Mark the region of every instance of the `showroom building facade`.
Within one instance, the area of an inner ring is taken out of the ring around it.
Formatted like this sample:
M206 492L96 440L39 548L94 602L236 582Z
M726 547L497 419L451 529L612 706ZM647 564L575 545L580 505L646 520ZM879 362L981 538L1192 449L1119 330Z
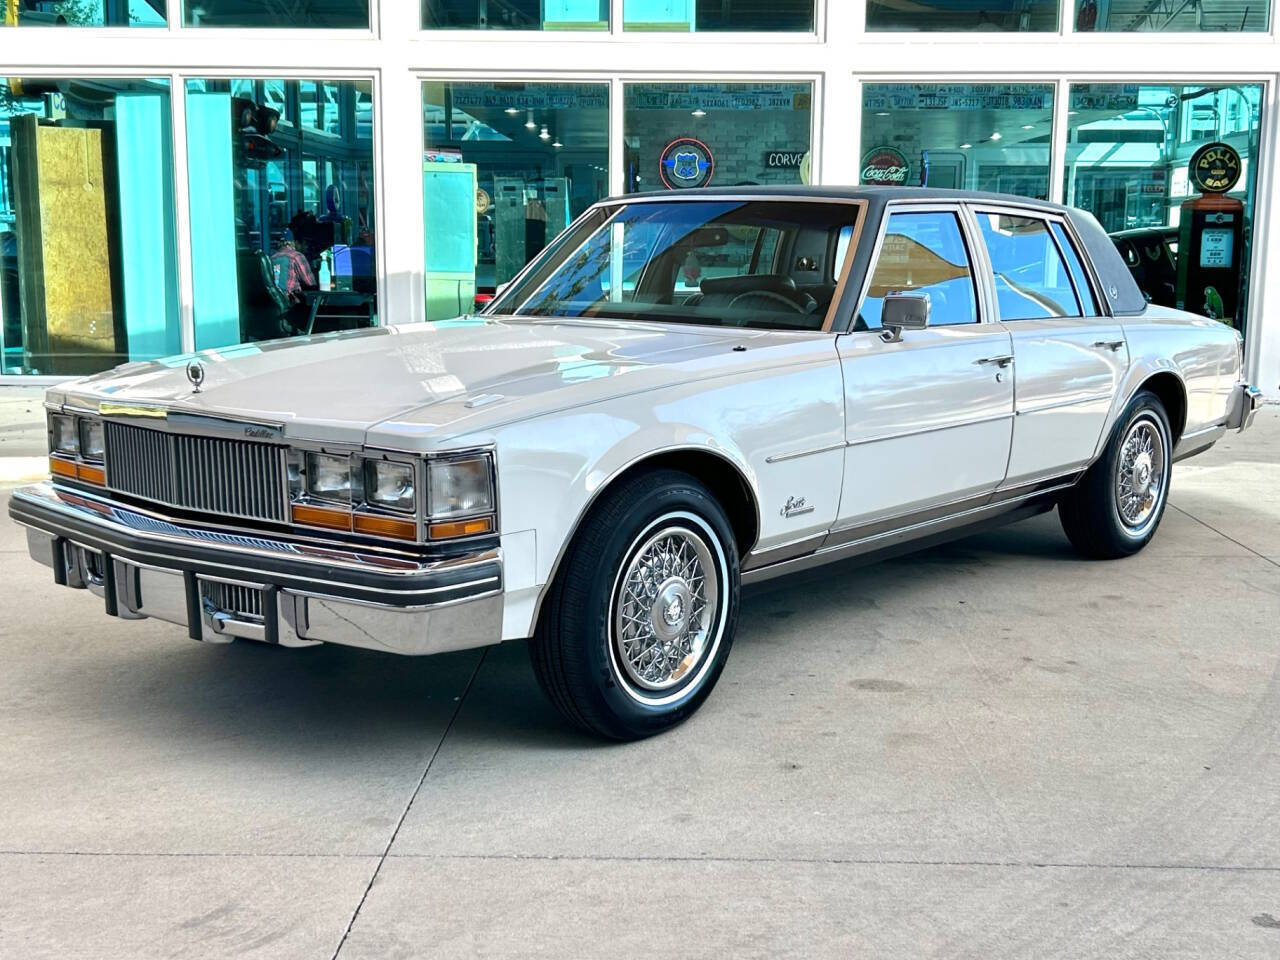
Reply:
M854 0L186 0L5 0L8 29L0 28L0 382L41 382L197 349L254 350L259 340L316 331L450 318L485 300L591 203L609 194L710 185L873 182L995 190L1066 202L1091 210L1123 248L1153 300L1181 303L1241 328L1250 375L1271 397L1280 394L1280 279L1280 216L1275 178L1280 57L1271 10L1235 0L1011 0L994 4L947 0L902 4ZM1234 230L1186 231L1204 185L1188 166L1212 144L1212 156L1234 158L1233 182L1211 200ZM1179 260L1218 270L1208 284Z

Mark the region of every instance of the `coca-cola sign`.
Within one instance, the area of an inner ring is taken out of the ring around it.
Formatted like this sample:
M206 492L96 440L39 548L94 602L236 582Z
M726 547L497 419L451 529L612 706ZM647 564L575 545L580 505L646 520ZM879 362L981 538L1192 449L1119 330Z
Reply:
M869 151L864 155L860 180L864 184L903 185L908 181L909 165L905 156L895 148L887 146L880 146Z

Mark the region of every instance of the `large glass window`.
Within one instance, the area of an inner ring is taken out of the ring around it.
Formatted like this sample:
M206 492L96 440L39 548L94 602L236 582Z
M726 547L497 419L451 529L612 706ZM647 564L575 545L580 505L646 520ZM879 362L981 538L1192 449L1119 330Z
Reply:
M203 349L311 332L369 326L377 323L374 183L369 81L223 80L188 80L186 93L196 348ZM358 122L364 102L366 123Z
M1054 32L1058 30L1058 0L999 0L993 3L977 3L960 0L868 0L866 26L871 31L918 32Z
M955 212L891 213L868 290L855 321L855 331L880 329L884 297L890 292L927 295L930 301L930 326L977 323L976 295L968 251Z
M180 345L176 268L169 88L166 80L44 80L0 81L0 350L0 372L14 374L80 375L101 371L126 361L150 359L178 352Z
M1091 211L1112 236L1145 295L1153 302L1189 310L1242 326L1247 304L1259 144L1262 85L1073 84L1068 121L1064 198L1067 203ZM1189 167L1203 147L1230 162L1233 181L1225 192L1200 188Z
M425 159L424 172L427 319L442 319L470 311L477 295L485 299L514 276L581 213L608 193L609 86L600 84L426 82L423 92Z
M1047 84L894 84L868 83L863 85L861 182L995 191L1048 200L1054 86Z
M1075 0L1075 29L1081 32L1100 31L1217 32L1265 32L1268 28L1268 2L1242 3L1237 0L1199 0L1195 2L1135 2L1131 0Z
M625 86L624 130L627 192L726 185L810 183L812 104L812 88L810 83L632 83Z
M0 25L9 26L164 27L167 23L167 0L6 0Z
M610 0L421 0L422 26L427 29L584 30L608 30Z
M814 28L814 0L774 0L768 4L755 0L624 0L624 27L628 30L648 30L686 32L741 32L760 31L783 32L811 32Z
M284 28L301 29L369 29L369 0L297 0L293 2L270 2L266 0L183 0L185 25L193 27Z
M529 317L592 317L722 326L815 331L824 329L833 306L839 279L840 235L852 231L862 206L850 203L817 204L774 200L745 201L731 199L637 203L614 210L601 209L564 237L553 256L500 297L496 310Z

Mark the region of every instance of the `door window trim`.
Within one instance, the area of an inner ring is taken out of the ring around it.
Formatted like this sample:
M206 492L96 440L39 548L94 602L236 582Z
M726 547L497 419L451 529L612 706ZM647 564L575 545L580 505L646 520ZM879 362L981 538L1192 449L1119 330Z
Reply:
M969 217L961 200L952 201L896 199L885 204L877 231L876 239L868 261L860 292L843 334L873 334L879 337L881 330L855 330L854 327L868 294L882 250L891 216L896 212L919 213L950 212L955 215L959 231L966 250L975 300L976 322L972 324L952 324L947 326L957 329L979 328L994 321L994 316L985 307L985 286L979 274L975 242ZM846 267L851 264L858 236L855 232L846 261Z
M965 207L973 218L973 226L979 237L986 266L986 276L989 280L992 314L998 321L1015 323L1026 319L1049 320L1077 320L1108 316L1102 309L1103 298L1099 297L1096 278L1093 274L1091 260L1080 252L1083 248L1071 225L1069 217L1060 212L1016 205L977 201L965 203ZM980 214L1015 216L1043 221L1048 236L1058 254L1079 308L1080 312L1072 316L1037 318L1019 318L1006 321L1000 315L995 286L995 273L986 242L977 219ZM1086 313L1084 302L1066 258L1051 227L1050 223L1059 223L1072 245L1090 286L1093 302L1098 309L1096 314Z
M1080 254L1078 246L1073 243L1065 217L1056 221L1062 229L1067 244L1072 246L1071 252L1080 266L1085 282L1089 287L1088 293L1093 307L1093 311L1085 311L1086 304L1067 256L1057 233L1050 227L1049 233L1054 242L1065 265L1084 318L1093 318L1103 316L1100 305L1102 300L1092 288L1092 280L1087 271L1086 258Z

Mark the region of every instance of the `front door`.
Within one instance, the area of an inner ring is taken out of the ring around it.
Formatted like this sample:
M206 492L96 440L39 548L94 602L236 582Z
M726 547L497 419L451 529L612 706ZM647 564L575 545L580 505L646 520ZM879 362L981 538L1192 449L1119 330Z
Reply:
M958 206L890 205L877 261L851 333L838 337L846 404L846 462L838 522L828 543L848 542L981 505L1004 479L1009 455L1013 409L1012 347L1009 332L982 313L970 252L972 248ZM928 294L931 306L929 329L903 332L901 342L887 342L879 326L882 298L891 291Z
M1012 450L1006 485L1012 486L1057 479L1088 464L1093 457L1129 358L1123 329L1118 321L1103 315L1065 221L1048 213L974 208L990 266L1000 321L1012 336L1016 367L1015 413Z

